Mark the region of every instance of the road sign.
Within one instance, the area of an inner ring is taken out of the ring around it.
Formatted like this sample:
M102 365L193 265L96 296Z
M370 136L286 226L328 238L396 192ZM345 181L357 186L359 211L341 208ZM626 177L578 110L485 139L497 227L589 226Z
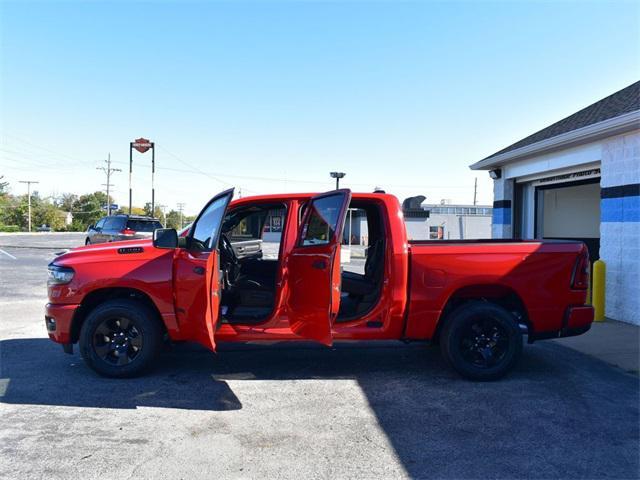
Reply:
M119 206L118 204L111 204L110 210L113 211L114 211L118 210ZM102 207L103 210L108 210L108 207L105 203Z
M153 146L150 140L141 137L141 138L136 139L132 144L133 148L134 148L141 153L144 153L148 151Z

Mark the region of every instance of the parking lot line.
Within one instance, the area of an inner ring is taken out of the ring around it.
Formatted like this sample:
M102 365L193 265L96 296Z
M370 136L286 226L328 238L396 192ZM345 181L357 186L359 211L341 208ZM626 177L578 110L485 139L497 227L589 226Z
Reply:
M0 253L2 253L15 260L17 259L16 257L10 254L4 250L0 249Z

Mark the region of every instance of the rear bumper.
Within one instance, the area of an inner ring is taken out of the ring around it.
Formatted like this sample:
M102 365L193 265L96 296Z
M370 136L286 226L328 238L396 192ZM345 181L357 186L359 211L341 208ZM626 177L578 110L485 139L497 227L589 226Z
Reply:
M48 303L45 308L45 322L49 338L55 342L65 344L70 344L72 340L71 331L73 317L79 305L74 304L66 305L60 305Z
M564 319L562 328L558 330L543 332L537 332L529 336L529 343L533 343L533 341L546 339L567 337L580 335L589 331L594 320L594 310L592 306L588 305L568 307Z

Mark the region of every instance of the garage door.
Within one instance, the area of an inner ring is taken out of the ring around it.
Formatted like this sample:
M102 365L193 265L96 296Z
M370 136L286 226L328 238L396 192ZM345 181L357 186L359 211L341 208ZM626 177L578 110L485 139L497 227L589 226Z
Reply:
M589 248L591 259L594 260L598 258L599 249L600 205L600 187L599 180L588 183L573 184L565 184L554 186L538 187L536 191L537 203L536 228L538 238L551 239L570 239L584 241Z

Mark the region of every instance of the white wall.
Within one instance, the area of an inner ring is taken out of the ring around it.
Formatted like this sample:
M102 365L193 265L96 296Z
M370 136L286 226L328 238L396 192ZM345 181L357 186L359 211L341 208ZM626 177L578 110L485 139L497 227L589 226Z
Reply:
M601 240L600 257L605 261L607 270L606 283L606 315L611 318L640 325L640 221L603 221L600 227ZM640 183L640 130L632 133L612 138L604 142L602 160L602 177L601 184L603 188Z

